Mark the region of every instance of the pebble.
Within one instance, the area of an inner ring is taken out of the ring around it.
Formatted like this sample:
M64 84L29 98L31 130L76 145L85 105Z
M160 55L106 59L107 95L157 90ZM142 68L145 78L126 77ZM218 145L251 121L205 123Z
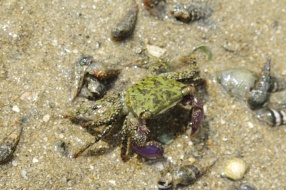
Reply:
M249 122L248 123L249 128L253 128L254 127L253 123Z
M108 182L114 185L115 187L117 185L115 180L109 180Z
M50 116L51 115L47 114L43 116L43 120L44 122L48 122L50 120Z
M161 161L157 161L159 162L154 163L154 166L160 170L164 170L164 167L162 162Z
M21 100L27 101L31 101L32 99L32 97L31 92L24 92L20 97Z
M28 179L27 174L28 173L24 170L21 171L21 176L25 179L27 180Z
M18 113L19 111L20 113L20 110L18 106L16 105L15 104L12 108L12 110Z
M194 164L196 161L197 160L193 157L189 157L191 158L188 158L188 161L191 163L189 164Z
M18 162L14 160L13 159L12 164L13 166L17 166Z
M39 162L38 161L38 159L37 158L33 158L32 162L35 163Z
M162 56L166 51L166 49L158 47L159 46L149 45L147 43L147 52L151 55L158 58Z

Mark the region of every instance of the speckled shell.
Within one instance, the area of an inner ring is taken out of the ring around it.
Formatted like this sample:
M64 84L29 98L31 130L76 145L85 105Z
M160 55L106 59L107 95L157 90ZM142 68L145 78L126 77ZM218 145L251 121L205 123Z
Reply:
M223 174L225 176L233 180L239 180L243 178L244 174L245 174L247 169L247 165L245 161L239 158L234 158L227 160L224 167Z

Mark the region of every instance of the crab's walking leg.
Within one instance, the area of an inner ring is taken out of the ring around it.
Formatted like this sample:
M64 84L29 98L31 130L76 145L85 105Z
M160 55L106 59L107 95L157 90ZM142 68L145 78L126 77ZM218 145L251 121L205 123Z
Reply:
M128 155L127 151L130 149L128 143L130 143L133 151L134 151L141 156L145 158L151 159L162 158L164 153L164 149L161 144L155 141L147 141L149 130L146 126L144 121L140 120L140 121L135 118L132 114L129 114L126 118L124 124L122 132L122 141L121 156L123 161L129 160L128 159Z
M128 154L127 152L129 147L128 143L128 139L127 124L127 120L125 120L123 124L121 135L121 158L123 162L125 162L129 159Z
M117 99L119 95L115 95L98 101L96 105L87 109L80 109L75 112L71 112L67 115L65 117L70 119L73 122L80 125L85 128L97 128L102 126L104 128L99 134L95 135L95 138L93 142L87 144L70 156L70 158L76 158L82 153L94 144L96 143L109 133L117 123L124 115L122 105ZM114 102L111 114L105 114L105 116L101 121L95 120L98 116L103 117L98 112L98 109L100 109L106 106L104 101ZM84 115L87 115L87 117L83 118Z
M202 123L202 122L204 118L204 114L203 105L204 105L203 100L198 97L196 97L191 93L188 95L184 96L184 98L181 103L184 105L191 105L192 107L191 111L190 112L191 117L191 121L189 125L191 126L191 131L190 135L191 137L195 134Z
M192 127L191 136L193 136L196 132L202 123L202 122L204 118L203 102L200 98L196 97L193 97L191 115L191 119Z

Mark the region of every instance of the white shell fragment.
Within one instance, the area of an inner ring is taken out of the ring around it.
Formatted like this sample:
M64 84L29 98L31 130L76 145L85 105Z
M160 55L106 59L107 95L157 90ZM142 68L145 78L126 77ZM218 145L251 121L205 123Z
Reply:
M162 56L166 51L166 49L161 48L157 46L152 45L148 45L147 43L147 52L151 55L158 58Z
M247 166L246 162L242 159L238 158L233 158L226 161L225 166L223 172L223 176L224 176L233 180L238 180L242 179L247 170Z

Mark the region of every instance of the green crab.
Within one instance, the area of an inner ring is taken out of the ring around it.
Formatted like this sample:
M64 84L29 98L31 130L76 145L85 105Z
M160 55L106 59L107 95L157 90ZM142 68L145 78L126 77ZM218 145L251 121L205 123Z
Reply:
M106 96L96 101L95 104L87 108L80 108L66 116L71 120L71 121L87 128L98 128L103 126L105 129L95 136L95 140L70 157L75 158L92 145L97 142L109 133L124 116L125 118L121 132L122 138L121 157L124 162L128 159L129 148L144 157L150 159L163 158L164 150L161 144L153 140L149 141L148 138L149 129L146 125L146 120L153 119L159 116L172 108L179 103L185 105L191 105L192 107L189 115L192 129L191 134L193 135L201 124L204 116L203 107L203 102L201 99L194 96L195 84L201 81L198 68L195 64L191 64L190 70L179 72L170 72L157 75L150 75L139 81L130 87L124 92ZM98 73L103 71L92 71L90 74Z

